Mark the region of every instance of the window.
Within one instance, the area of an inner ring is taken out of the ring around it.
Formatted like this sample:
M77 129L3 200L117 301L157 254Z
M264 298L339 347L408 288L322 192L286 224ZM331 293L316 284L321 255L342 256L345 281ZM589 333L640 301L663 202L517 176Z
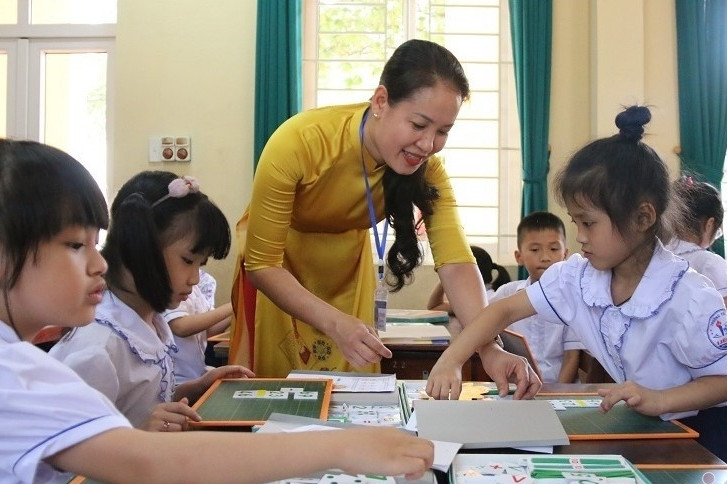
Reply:
M0 137L35 140L60 148L80 160L92 174L103 191L107 192L106 170L110 145L108 138L112 109L107 97L111 79L108 74L111 70L116 17L116 0L0 0Z
M304 6L303 63L304 109L327 105L360 102L368 99L377 84L383 65L398 45L410 38L427 39L445 46L455 54L463 65L471 86L471 98L462 108L444 150L440 153L455 190L461 218L470 243L483 246L499 264L514 264L513 253L516 247L516 227L520 217L522 183L521 179L520 136L511 48L507 0L306 0Z

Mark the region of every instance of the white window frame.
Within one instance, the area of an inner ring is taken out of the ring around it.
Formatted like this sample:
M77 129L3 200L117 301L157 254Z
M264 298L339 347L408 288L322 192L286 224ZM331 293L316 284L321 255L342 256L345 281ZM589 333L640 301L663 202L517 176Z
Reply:
M514 99L514 83L508 84L506 76L513 76L512 61L509 37L500 42L498 62L499 66L498 98L499 102L498 118L499 130L497 151L499 160L497 169L498 189L497 206L498 216L497 233L490 235L477 235L468 232L468 239L471 244L481 246L487 250L496 262L502 265L515 265L513 252L516 248L516 227L520 217L522 186L519 130L517 136L513 136L513 123L519 127L517 110L508 110L507 106L513 103L509 100ZM318 29L318 5L324 0L304 0L303 8L304 24L304 47L303 51L304 69L303 99L305 109L316 107L317 97L317 34L312 37L305 25ZM412 38L415 31L416 13L411 7L417 0L406 0L404 10L406 21L406 31L405 38ZM508 0L499 0L500 14L500 39L509 29ZM491 176L484 177L465 175L459 176L451 176L452 180L459 178L475 178L492 179ZM427 247L425 263L432 263L431 256ZM470 6L473 2L463 2L463 6ZM452 5L442 1L443 7ZM354 5L366 5L357 1ZM307 82L313 76L314 82Z
M0 24L0 49L8 53L7 136L14 139L26 139L43 142L44 138L41 108L44 94L41 86L43 58L46 53L79 53L106 52L106 71L107 87L106 112L106 146L107 172L111 172L113 145L114 96L109 94L114 92L114 71L116 24L29 24L30 0L18 0L18 24ZM101 187L106 194L109 187Z

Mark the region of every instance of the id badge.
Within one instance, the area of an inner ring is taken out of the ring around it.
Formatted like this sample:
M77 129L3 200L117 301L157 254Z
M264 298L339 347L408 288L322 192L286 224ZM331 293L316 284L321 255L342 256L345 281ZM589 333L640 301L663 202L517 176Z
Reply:
M374 293L374 321L377 331L386 331L386 313L388 297L388 289L383 281L384 280L379 280Z

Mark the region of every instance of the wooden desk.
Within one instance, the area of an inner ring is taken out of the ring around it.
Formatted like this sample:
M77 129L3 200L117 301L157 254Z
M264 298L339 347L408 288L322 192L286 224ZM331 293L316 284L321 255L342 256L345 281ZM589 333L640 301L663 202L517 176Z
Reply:
M448 343L433 343L417 341L403 343L390 343L385 345L393 352L392 358L381 360L381 373L395 374L399 380L412 380L427 379L431 369L447 347ZM214 366L219 366L226 363L229 352L229 332L208 338L207 364ZM597 361L588 355L584 353L581 359L581 381L589 383L612 381L605 372ZM463 381L492 381L488 374L484 371L479 355L474 354L462 369L462 375ZM462 326L455 317L451 317L449 323L445 325L453 341L462 330Z
M382 373L396 374L398 380L426 380L431 369L441 355L448 348L448 343L425 343L412 341L411 343L399 343L386 345L392 352L392 358L382 360L381 365ZM462 375L463 381L492 381L484 370L479 355L474 354L462 369ZM449 323L445 325L451 336L451 342L462 331L462 327L456 318L451 317Z
M694 468L704 468L706 473L710 469L719 469L723 473L727 464L699 444L696 440L689 438L678 438L672 439L657 438L653 439L593 440L571 440L570 445L554 446L554 454L565 455L601 455L614 454L623 456L636 466L643 469L668 468L679 466ZM593 384L564 384L554 383L544 385L540 393L585 395L592 394L601 388L615 385L611 383ZM500 454L527 453L513 448L489 448L487 449L462 449L459 453L477 453ZM439 484L450 484L447 475L437 471L435 475ZM679 481L667 480L669 481L653 481L675 483ZM709 481L715 484L723 481Z

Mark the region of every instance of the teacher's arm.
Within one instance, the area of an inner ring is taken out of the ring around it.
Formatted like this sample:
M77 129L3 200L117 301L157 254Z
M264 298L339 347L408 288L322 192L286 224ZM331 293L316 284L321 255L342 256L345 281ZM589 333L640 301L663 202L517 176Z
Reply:
M382 357L389 358L393 355L384 345L375 333L374 329L353 316L344 313L314 295L302 286L294 276L284 268L270 267L247 272L248 277L256 288L264 293L279 307L293 317L306 323L331 337L349 362L356 367L362 367L368 364L379 362Z

